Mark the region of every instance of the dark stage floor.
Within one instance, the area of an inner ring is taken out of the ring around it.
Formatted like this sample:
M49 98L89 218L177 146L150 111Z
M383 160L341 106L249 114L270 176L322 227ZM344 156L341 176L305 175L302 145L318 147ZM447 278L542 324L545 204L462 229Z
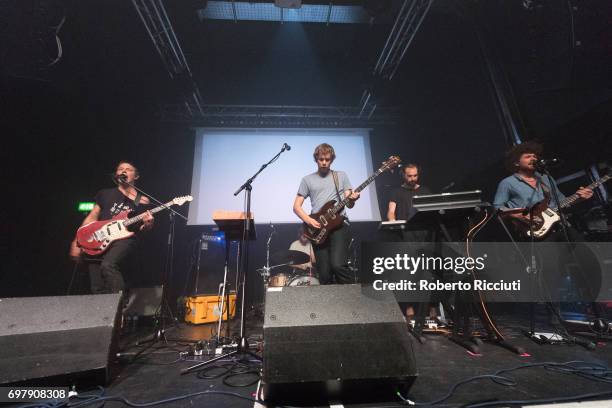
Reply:
M180 370L195 364L193 355L180 359L178 351L190 349L188 345L173 339L207 340L214 334L216 326L212 324L196 326L181 323L167 331L168 345L159 342L132 361L133 353L139 351L140 347L133 344L134 340L147 334L147 327L141 327L135 332L123 334L122 351L126 356L118 376L106 390L106 395L122 396L133 402L142 403L177 397L187 394L206 391L234 393L247 399L242 399L237 396L215 394L195 396L175 401L164 406L186 407L197 406L224 407L253 407L257 384L244 387L231 387L224 384L222 378L212 379L200 379L197 372L181 375ZM419 402L428 402L436 400L448 393L453 385L470 377L493 373L498 370L510 368L529 363L583 361L612 366L611 344L602 342L592 351L578 345L561 344L553 345L537 345L521 335L520 328L527 327L527 319L510 316L498 318L499 326L511 342L526 349L530 356L519 356L500 347L489 344L482 346L482 355L473 355L451 341L443 335L428 335L426 343L422 345L413 340L419 375L410 390L410 399ZM462 406L472 403L499 400L534 400L612 391L612 384L608 375L608 383L594 381L571 373L555 371L540 367L520 369L505 375L513 378L517 383L513 386L496 385L489 379L482 379L460 386L444 404ZM262 337L262 321L260 317L250 318L247 333L255 343ZM343 406L375 407L404 405L396 395L389 395L386 401L352 404ZM227 382L242 383L255 382L258 378L251 373L226 379ZM237 322L232 322L231 333L238 334ZM612 400L600 403L596 406L612 406ZM547 320L546 314L540 314L538 319ZM117 406L117 402L109 402L106 406ZM218 369L207 374L223 373ZM259 366L253 362L255 369Z

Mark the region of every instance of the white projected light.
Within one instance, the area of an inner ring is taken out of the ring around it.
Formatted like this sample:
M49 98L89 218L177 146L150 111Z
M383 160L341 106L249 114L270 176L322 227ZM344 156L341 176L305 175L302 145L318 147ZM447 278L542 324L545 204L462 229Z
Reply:
M251 209L257 223L296 223L301 221L291 210L302 177L318 170L313 155L314 148L321 143L328 143L334 147L337 156L331 168L346 172L354 188L367 179L378 167L373 168L369 140L369 131L365 129L332 129L324 130L284 129L264 130L200 128L196 130L193 176L191 194L194 198L189 210L188 225L213 225L212 215L215 210L244 211L244 192L234 197L234 192L265 163L278 153L284 142L291 146L291 150L283 153L277 161L269 165L253 182ZM362 192L354 208L347 210L350 221L380 221L380 216L374 182ZM305 212L310 212L310 200L306 199L304 206Z

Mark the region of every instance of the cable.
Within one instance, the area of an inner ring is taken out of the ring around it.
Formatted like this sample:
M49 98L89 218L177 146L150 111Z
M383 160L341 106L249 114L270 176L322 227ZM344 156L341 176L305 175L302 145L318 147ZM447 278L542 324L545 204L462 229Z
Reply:
M470 256L470 243L480 231L493 217L495 213L493 213L489 216L487 209L485 208L484 212L484 216L482 220L469 230L466 236L466 253L469 258ZM504 341L505 339L502 333L497 327L488 312L482 293L479 291L477 291L479 302L481 306L481 310L485 317L489 326L495 333L495 334L500 341ZM473 268L471 272L474 277L476 277L476 275Z
M255 384L259 382L261 378L260 372L256 370L251 370L247 371L234 373L231 373L225 376L222 380L223 384L232 387L247 387ZM241 383L236 383L229 381L229 380L238 376L244 376L247 375L255 376L253 380Z
M63 51L60 38L59 37L59 32L61 29L66 20L66 16L64 15L61 20L57 27L55 27L55 36L57 47L58 52L56 58L48 64L49 67L54 65L58 62L59 62L62 57L63 53Z
M490 379L497 384L505 386L517 386L518 382L511 378L500 375L521 369L539 367L543 367L547 370L576 375L586 379L612 384L612 371L607 366L600 364L581 361L570 361L564 363L548 362L525 364L507 369L501 369L492 374L488 374L471 377L454 384L444 396L436 400L427 402L418 402L412 401L405 397L398 391L396 394L406 403L412 405L424 406L437 405L445 401L451 397L459 386L475 381L483 379ZM512 403L519 404L548 402L576 400L603 396L612 395L612 391L601 393L585 394L568 397L551 398L544 400L529 400ZM474 408L506 403L506 405L511 403L507 401L490 401L467 406Z
M250 364L246 364L239 361L234 361L230 363L217 364L203 368L205 369L197 371L197 378L202 379L215 379L222 378L223 385L224 384L231 387L247 387L256 384L261 378L260 371L252 368ZM250 381L239 383L233 382L229 380L238 376L242 376L245 375L249 375L257 377ZM221 373L209 374L211 371L219 369L223 370Z
M465 408L477 408L497 406L501 406L505 407L509 405L538 404L577 401L581 401L587 399L610 396L612 395L612 391L607 391L605 392L584 394L566 397L560 397L544 399L524 400L501 400L465 405Z
M73 404L68 400L63 400L56 403L50 402L20 406L17 408L58 408L62 407L74 408L78 408L90 405L95 403L111 401L120 402L131 407L150 407L169 403L193 397L204 395L220 395L231 396L253 402L259 402L255 398L244 396L237 393L222 391L215 391L207 390L205 391L195 392L165 399L146 403L138 403L130 401L124 397L116 396L87 396L81 397L77 396L76 398L86 398L85 401Z

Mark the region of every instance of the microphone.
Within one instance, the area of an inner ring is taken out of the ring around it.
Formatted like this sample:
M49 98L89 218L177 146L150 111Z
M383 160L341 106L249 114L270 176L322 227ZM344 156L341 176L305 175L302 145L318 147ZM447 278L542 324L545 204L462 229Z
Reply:
M444 192L454 187L455 186L455 182L453 180L452 182L445 186L441 189L441 192Z
M113 177L116 182L122 183L126 183L127 181L127 175L123 173L122 174L116 175Z
M287 150L285 151L289 151L291 150L291 146L286 143L284 143L282 147L283 152L284 151Z

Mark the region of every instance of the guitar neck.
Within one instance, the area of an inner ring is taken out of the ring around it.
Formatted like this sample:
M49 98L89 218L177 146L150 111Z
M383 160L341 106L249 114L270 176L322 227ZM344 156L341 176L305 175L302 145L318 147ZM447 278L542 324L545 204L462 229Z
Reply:
M567 208L573 205L580 200L580 196L576 193L575 193L563 200L560 204L560 208ZM585 187L586 188L592 190L598 187L603 184L611 178L608 174L602 178L592 183Z
M362 183L356 188L352 191L359 193L364 189L379 175L384 171L382 169L378 169L378 170ZM336 214L340 211L347 205L350 200L348 197L344 197L340 202L335 205L331 211Z
M123 224L126 226L142 221L146 213L143 213L139 215L125 220ZM173 201L171 201L167 203L154 208L149 211L153 214L164 210L173 205Z

